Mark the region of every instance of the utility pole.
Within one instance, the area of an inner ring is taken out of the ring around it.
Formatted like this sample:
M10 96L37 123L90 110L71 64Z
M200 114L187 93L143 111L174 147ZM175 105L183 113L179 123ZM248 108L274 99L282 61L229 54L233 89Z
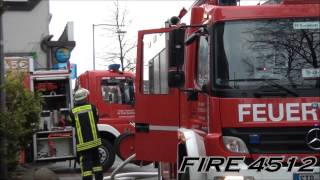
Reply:
M3 121L1 122L0 123L1 127L0 136L0 171L1 177L0 175L0 180L7 180L8 178L7 154L7 138L6 125ZM5 75L4 77L5 72L4 65L4 50L3 29L3 25L2 16L5 10L5 8L3 0L0 0L0 86L4 85L5 81ZM0 112L3 113L6 111L5 92L4 88L0 88Z
M92 33L93 45L93 70L95 70L95 66L96 62L95 61L95 24L93 24L92 27L92 31L93 35Z

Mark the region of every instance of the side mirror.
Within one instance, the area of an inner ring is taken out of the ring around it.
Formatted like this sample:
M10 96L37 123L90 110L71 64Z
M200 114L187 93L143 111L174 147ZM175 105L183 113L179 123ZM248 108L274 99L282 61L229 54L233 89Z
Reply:
M182 87L184 85L185 81L185 75L183 71L178 71L174 70L176 71L169 71L168 76L168 86L171 88L178 87Z
M185 29L175 29L170 32L169 33L168 47L168 51L169 67L181 67L184 63L184 43L185 33Z

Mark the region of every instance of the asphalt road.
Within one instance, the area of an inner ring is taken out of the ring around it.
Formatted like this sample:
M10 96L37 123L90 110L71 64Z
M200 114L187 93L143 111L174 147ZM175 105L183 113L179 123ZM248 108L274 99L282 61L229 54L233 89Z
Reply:
M60 162L49 164L48 167L52 170L59 176L60 180L80 180L82 179L80 173L80 168L78 164L77 164L75 169L74 167L74 161L71 161L71 166L69 166L69 161L64 161L66 162ZM137 172L157 172L157 169L154 168L153 164L146 166L142 167L132 164L127 164L120 172L120 173ZM104 173L104 176L110 176L112 171L121 163L121 160L117 159L112 167L107 171L109 172ZM156 176L155 178L148 178L148 180L157 180Z

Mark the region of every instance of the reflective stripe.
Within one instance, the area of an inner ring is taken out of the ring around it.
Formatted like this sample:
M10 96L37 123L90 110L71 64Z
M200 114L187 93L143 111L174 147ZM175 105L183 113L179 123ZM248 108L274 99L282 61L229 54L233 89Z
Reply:
M72 112L75 113L82 111L90 110L91 109L91 105L83 105L85 106L80 106L72 109Z
M80 156L80 163L81 175L83 172L83 156Z
M82 175L83 177L92 176L92 171L86 171L82 173Z
M95 166L97 167L93 167L93 172L98 172L102 171L102 166Z
M162 131L176 131L180 128L177 126L164 126L154 125L150 125L149 128L149 130Z
M92 110L90 113L89 111L89 116L91 128L93 136L93 140L94 140L98 139L96 131L95 121L93 115Z
M77 151L81 151L93 148L101 145L102 143L101 144L101 140L100 138L96 140L95 140L80 144L77 145Z
M91 112L93 110L89 109L91 110L86 110L74 113L77 114L81 114Z
M85 143L79 144L78 143L77 148L84 148L88 146L92 147L93 145L93 147L101 145L101 139L99 137L99 139L92 141L87 142Z
M83 142L83 138L81 130L81 128L78 115L76 113L75 117L76 127L77 135L79 143L80 144L84 143Z

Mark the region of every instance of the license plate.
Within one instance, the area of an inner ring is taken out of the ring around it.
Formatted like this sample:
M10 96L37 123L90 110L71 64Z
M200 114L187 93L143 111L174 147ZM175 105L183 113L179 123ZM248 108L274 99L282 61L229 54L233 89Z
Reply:
M320 173L295 173L293 176L293 180L320 180Z

